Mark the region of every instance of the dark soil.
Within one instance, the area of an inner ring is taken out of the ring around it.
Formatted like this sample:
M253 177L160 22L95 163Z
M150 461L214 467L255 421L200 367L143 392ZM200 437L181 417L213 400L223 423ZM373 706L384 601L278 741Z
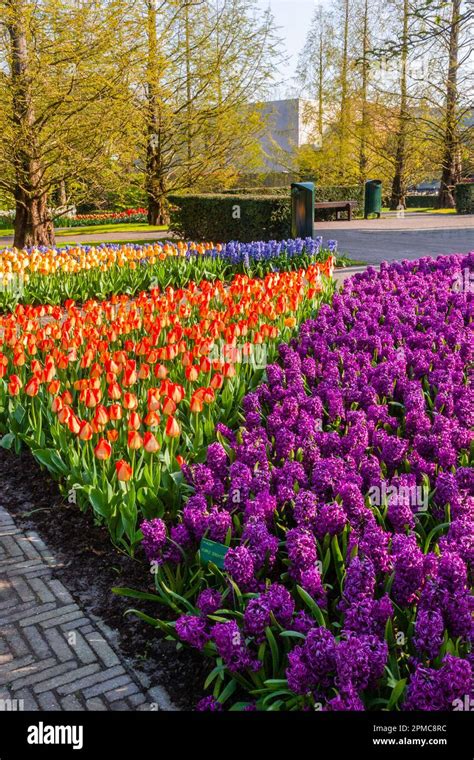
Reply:
M55 483L25 449L19 456L0 448L1 504L12 514L20 527L37 531L55 555L59 563L53 573L68 589L84 610L100 618L116 633L121 652L135 669L147 675L151 686L160 685L166 689L173 703L181 709L191 709L203 695L203 684L209 669L209 663L195 652L185 649L177 651L175 643L163 639L160 632L132 615L124 616L124 612L132 606L154 617L167 617L167 610L152 603L139 601L118 596L111 591L112 586L125 586L137 589L155 591L146 563L131 558L115 549L111 543L106 528L95 525L91 512L82 513L77 506L67 503Z

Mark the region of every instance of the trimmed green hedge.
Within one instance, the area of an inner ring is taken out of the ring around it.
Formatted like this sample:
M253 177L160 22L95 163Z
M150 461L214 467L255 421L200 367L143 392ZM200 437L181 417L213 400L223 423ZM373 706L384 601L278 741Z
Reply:
M220 243L236 240L243 242L251 242L255 240L279 240L288 239L291 234L291 213L289 192L286 197L269 196L234 195L230 194L173 195L167 196L170 203L170 229L184 239L202 240Z
M458 214L474 214L474 183L458 183L456 187L455 197L456 201L456 209Z
M437 199L437 195L406 195L405 200L406 208L435 208Z

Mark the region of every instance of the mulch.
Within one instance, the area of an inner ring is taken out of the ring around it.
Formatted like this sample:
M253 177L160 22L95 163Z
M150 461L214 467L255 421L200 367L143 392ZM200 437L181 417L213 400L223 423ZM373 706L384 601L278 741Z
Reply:
M17 455L0 448L1 503L14 518L20 528L35 530L53 552L59 563L53 572L86 611L101 618L117 635L117 642L122 653L134 668L146 674L150 680L150 686L159 685L166 689L173 703L180 709L191 710L203 695L203 684L211 664L197 653L187 649L176 650L176 643L164 639L160 631L131 615L124 617L126 610L132 607L139 609L154 617L167 618L168 610L150 602L143 602L116 595L110 589L115 586L125 586L144 591L154 591L154 584L144 559L132 559L112 546L106 528L94 524L92 511L81 512L77 506L68 503L61 494L57 485L26 450Z

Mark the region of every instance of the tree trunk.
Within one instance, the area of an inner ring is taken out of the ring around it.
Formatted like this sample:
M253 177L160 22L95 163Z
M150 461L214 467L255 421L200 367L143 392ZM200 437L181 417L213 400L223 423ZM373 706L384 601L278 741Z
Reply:
M66 184L64 180L61 180L59 184L58 197L59 201L59 205L64 208L66 207L68 202L67 195Z
M348 109L348 53L349 31L349 0L344 0L344 21L343 48L341 68L341 98L340 113L339 136L339 170L341 181L344 182L347 165L347 153Z
M191 70L190 32L189 7L187 1L184 6L185 18L185 50L186 72L186 94L187 104L186 108L187 114L186 134L187 152L187 172L188 176L187 180L189 187L191 184L191 179L192 173L191 169L193 157L192 113L192 93Z
M166 181L162 158L162 146L163 130L160 115L158 63L158 50L156 24L157 20L156 0L148 0L148 44L147 85L148 129L146 172L146 187L148 199L148 212L147 217L149 225L162 225L167 223L165 200L166 190Z
M18 190L16 197L16 212L14 234L14 247L20 249L25 247L48 246L53 246L55 239L54 226L49 214L45 196L38 198L32 198L26 195L22 190Z
M318 73L318 128L320 140L322 141L323 129L323 123L324 119L323 114L324 92L324 40L323 17L322 7L319 10L319 21L320 25L319 36L319 50Z
M395 168L391 191L390 210L396 210L400 204L405 205L406 183L406 151L408 118L407 77L408 43L408 30L409 8L408 0L404 0L401 63L401 81L400 86L401 90L400 107L395 160Z
M43 175L38 146L38 137L35 131L35 117L29 70L26 9L24 1L13 0L10 4L11 15L8 30L11 46L11 66L13 121L18 136L16 152L14 159L16 178L15 194L16 212L14 234L14 247L21 248L25 246L54 245L54 227L48 210L47 195L43 185Z
M359 178L362 185L367 180L367 171L368 161L367 150L369 122L368 115L368 101L367 97L369 68L368 56L369 44L368 19L368 0L365 0L363 24L363 47L362 70L362 87L361 98L362 102L361 111L361 133L359 159Z
M437 202L438 208L455 208L454 188L456 184L460 181L462 169L461 162L461 155L456 115L458 100L457 75L458 70L459 24L461 0L453 0L450 29L449 50L449 60L447 80L445 120L444 153L440 189Z

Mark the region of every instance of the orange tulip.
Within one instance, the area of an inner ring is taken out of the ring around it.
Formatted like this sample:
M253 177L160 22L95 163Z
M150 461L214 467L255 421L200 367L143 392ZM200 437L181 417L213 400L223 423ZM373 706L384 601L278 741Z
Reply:
M179 424L173 416L169 416L167 422L165 432L168 437L173 438L180 436L181 430Z
M63 407L64 405L62 400L60 397L56 396L52 401L51 407L54 414L55 413L59 413Z
M161 419L160 415L156 412L154 411L150 411L144 418L144 424L149 427L158 427L160 423Z
M22 382L18 376L14 374L10 376L8 386L8 391L10 395L15 396L19 394L20 390L23 386Z
M108 414L106 408L102 405L98 405L96 409L94 417L96 424L100 426L104 426L108 423L109 419Z
M211 379L210 384L210 386L214 389L218 389L222 387L224 380L224 379L223 375L219 373L215 373Z
M120 399L122 394L121 388L117 382L114 382L110 383L107 390L109 398L112 400L116 401Z
M130 449L136 450L140 449L143 445L143 440L140 434L137 431L133 430L128 433L128 442L127 444Z
M61 424L67 424L68 421L71 414L71 410L69 406L63 406L63 408L59 411L58 415L58 419Z
M188 365L190 366L186 366L185 373L186 378L191 382L195 382L198 378L200 370L200 368L193 365Z
M60 386L60 381L56 379L56 380L51 381L47 387L48 392L52 395L56 395L58 393Z
M128 428L131 430L138 430L140 427L141 423L141 419L139 415L135 412L131 412L128 418Z
M115 464L117 476L119 481L126 482L130 480L132 476L132 467L124 460L122 459L118 461Z
M93 431L91 425L85 420L83 420L80 425L79 438L84 441L89 441L93 435Z
M33 397L37 395L39 391L39 382L37 377L34 377L29 380L25 386L25 392L28 396Z
M156 366L155 364L154 372L155 376L159 379L165 379L167 376L168 372L167 368L163 365L161 364L157 364Z
M110 419L114 421L119 421L122 417L122 407L118 404L112 404L109 408L108 410Z
M123 398L123 405L125 409L130 410L135 410L138 406L138 400L136 396L132 393L126 392Z
M176 409L176 404L171 398L167 397L166 397L163 402L162 409L163 413L168 416L168 415L172 415L175 413Z
M77 417L74 413L71 413L68 420L68 427L71 433L75 434L73 435L77 435L80 433L81 427L80 422Z
M112 452L112 448L109 442L103 438L98 441L98 443L94 449L94 453L97 459L102 460L100 461L106 460L110 458Z
M144 434L143 441L144 448L147 453L154 453L160 450L160 445L157 440L153 433L148 431Z
M194 395L191 399L190 406L190 411L194 413L197 413L202 412L203 408L203 401L199 398L195 396Z

